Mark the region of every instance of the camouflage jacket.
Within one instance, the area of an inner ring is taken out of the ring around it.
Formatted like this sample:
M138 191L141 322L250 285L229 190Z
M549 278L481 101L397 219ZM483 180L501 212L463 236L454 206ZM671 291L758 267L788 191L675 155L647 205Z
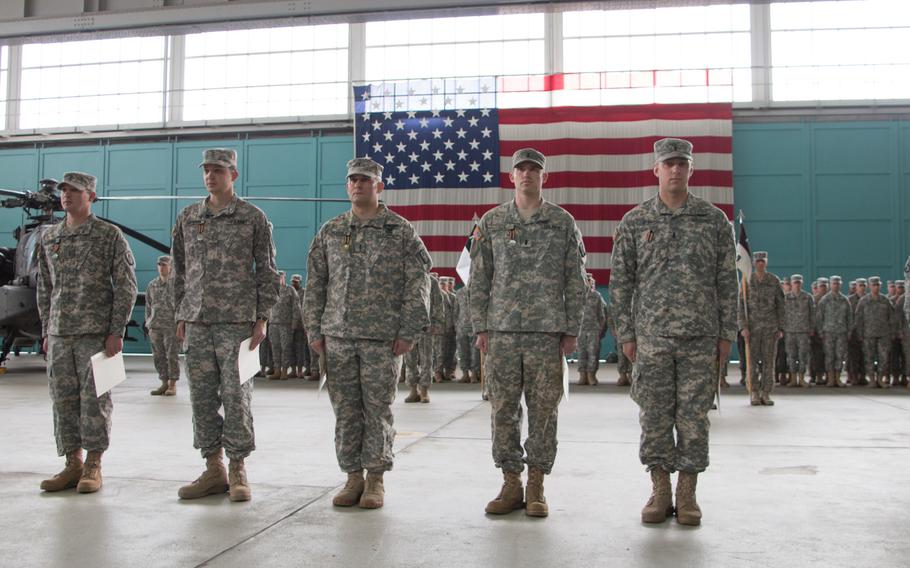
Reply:
M289 325L293 325L295 318L295 313L299 313L299 299L297 291L291 285L279 286L279 295L277 301L271 310L269 319L270 323Z
M422 241L408 221L382 205L379 214L370 220L361 221L349 211L326 222L312 241L308 256L308 277L304 307L304 323L311 343L327 336L381 340L401 339L412 342L430 325L430 280L427 273L431 266L431 259Z
M473 330L471 321L470 306L470 300L469 287L465 286L456 291L456 298L455 311L457 334L473 335Z
M826 294L820 301L817 306L816 313L816 328L819 333L832 333L841 334L850 332L853 328L853 311L847 297L840 293L835 294L833 291Z
M895 327L898 334L906 334L908 331L908 322L906 310L906 292L905 294L899 295L894 303L894 307Z
M489 210L481 220L471 254L470 298L473 329L476 334L489 331L548 332L577 337L580 331L585 290L584 261L585 253L580 233L571 215L560 207L545 200L538 211L527 221L523 220L513 200Z
M440 335L444 334L446 325L446 300L445 295L440 286L438 277L428 275L430 304L430 315L429 326L426 331L431 334Z
M860 298L861 297L854 293L848 296L848 300L850 304L853 311L855 312L856 306L857 305Z
M753 272L750 278L746 293L746 302L744 306L742 292L739 296L737 321L739 329L757 333L782 331L785 317L784 308L784 296L779 279L774 273L766 272L764 278L759 278L757 273Z
M122 336L131 316L137 294L134 257L127 242L118 228L96 218L93 214L77 228L69 228L64 221L53 226L42 235L35 252L38 263L37 300L42 326L42 336L64 335L99 334Z
M148 329L165 330L175 330L175 325L174 280L171 276L163 281L160 276L149 283L145 293L145 324Z
M884 295L880 295L876 298L867 293L857 304L855 315L855 322L856 332L859 338L872 337L892 337L897 331L897 322L895 316L893 303Z
M278 297L278 273L276 269L271 231L267 218L260 209L236 196L230 204L215 214L207 208L209 198L186 207L178 216L174 227L172 249L175 295L178 321L210 323L237 323L268 319L271 309Z
M621 343L635 341L637 336L686 337L716 337L730 341L736 341L737 284L733 230L724 213L707 201L690 194L686 205L675 211L669 209L656 195L627 213L617 228L614 243L610 286L611 308L615 321L617 338Z
M294 317L292 323L292 330L304 330L302 315L302 311L304 302L305 292L304 287L299 290L294 289L297 294L297 305L294 312Z
M454 332L456 325L456 299L454 293L442 292L445 300L445 324L444 326L447 333Z
M814 331L816 322L815 309L815 303L811 294L803 290L796 292L791 292L785 296L785 308L784 331L792 333L808 333Z
M586 290L581 333L592 335L602 336L606 328L608 309L606 303L600 293L596 290Z

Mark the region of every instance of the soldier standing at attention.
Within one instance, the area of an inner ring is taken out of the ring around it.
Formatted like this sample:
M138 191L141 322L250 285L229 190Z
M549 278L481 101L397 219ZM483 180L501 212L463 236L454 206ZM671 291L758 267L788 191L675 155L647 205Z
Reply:
M302 310L304 299L304 292L302 286L302 277L299 273L291 276L291 285L297 293L298 297L298 301L294 313L292 328L292 358L293 368L288 378L305 378L307 370L309 366L309 348L303 323L302 316Z
M660 523L673 514L670 473L680 471L676 492L676 513L679 524L699 525L702 517L695 495L698 474L708 468L709 411L715 391L719 365L725 363L736 335L737 285L733 231L727 217L709 202L689 193L687 184L693 172L692 144L685 140L669 138L656 141L654 173L659 183L659 193L627 213L616 230L610 288L611 304L623 350L635 364L631 395L640 407L641 440L639 457L650 473L653 485L652 494L641 514L642 522Z
M817 332L810 336L810 383L820 385L825 384L825 380L822 377L825 372L825 360L824 347L820 336ZM816 289L813 293L813 300L817 309L819 301L829 292L829 278L820 276L817 280L817 285Z
M784 330L789 372L788 387L809 387L804 378L810 355L810 335L814 333L815 321L815 305L812 295L802 289L803 277L799 274L793 274L791 278L791 292L785 296L785 313Z
M443 367L444 377L449 381L453 381L455 377L455 372L457 365L456 317L456 310L455 279L452 277L443 277L443 290L446 301L446 320L444 337L443 342Z
M848 353L847 358L848 380L848 384L859 386L867 384L864 376L865 370L865 366L863 360L863 355L862 344L858 337L855 327L856 322L855 317L856 307L860 298L864 297L866 293L867 279L858 277L854 291L848 297L854 317L854 326L850 331L848 337Z
M862 344L864 357L865 371L870 387L885 388L890 388L890 384L885 379L890 354L891 342L897 329L898 323L895 318L893 305L889 299L880 293L881 287L881 280L877 275L868 278L870 293L859 300L856 307L855 316L855 326L858 337Z
M147 328L153 355L154 365L162 385L159 388L151 391L151 395L159 395L172 396L176 394L176 383L179 378L179 354L180 346L176 336L176 330L173 280L170 276L171 270L171 256L160 256L157 261L158 278L149 283L145 293L145 324Z
M443 293L439 286L433 282L432 278L428 273L427 284L430 295L430 327L418 334L415 344L409 352L404 355L404 364L407 384L410 388L410 394L404 399L404 403L429 403L428 390L432 381L433 373L433 333L443 329L445 325L445 317Z
M908 340L907 328L908 326L904 311L905 309L905 280L895 280L896 292L896 299L894 300L896 325L897 330L895 339L892 349L893 356L891 369L892 375L892 385L899 385L906 386L908 382L906 370L908 366L908 355L910 355L910 343Z
M784 296L779 278L766 270L768 253L764 251L756 251L753 255L755 270L750 277L747 289L746 303L740 294L738 316L738 323L742 336L749 344L752 371L750 401L752 406L765 405L770 406L774 404L770 396L773 389L776 360L776 352L778 341L783 335L784 311ZM753 371L760 366L760 375Z
M847 336L853 325L853 312L847 297L841 293L842 277L834 275L830 279L831 291L822 298L817 307L817 323L816 327L823 343L825 356L825 366L827 377L826 385L830 387L843 387L840 378L843 363L847 353Z
M345 486L333 499L334 506L358 506L370 509L382 507L384 502L383 474L393 467L393 445L395 433L391 405L395 397L402 358L429 324L429 283L426 275L431 265L430 255L411 224L378 200L383 189L381 165L368 158L356 158L348 161L346 189L352 204L351 210L325 223L312 241L308 257L308 279L304 309L304 320L312 347L325 356L328 390L336 419L335 444L339 467L348 474Z
M596 375L599 365L600 344L607 327L608 309L605 301L596 288L595 279L591 273L587 273L587 286L581 331L578 340L578 357L579 385L598 385Z
M229 492L230 501L246 501L252 498L243 461L255 448L251 403L253 381L240 382L238 363L239 348L242 341L250 337L252 350L266 338L266 323L271 309L278 297L278 280L270 226L264 212L235 195L234 182L238 176L236 151L229 149L204 150L204 181L209 195L202 201L188 206L178 215L173 233L172 255L174 264L178 338L187 342L187 369L193 415L194 445L206 460L206 470L194 482L179 489L178 496L183 499L193 499L212 494ZM230 460L228 473L224 469L222 449Z
M292 328L295 316L298 311L299 298L297 292L293 287L286 284L285 271L279 271L279 296L270 313L268 329L272 352L273 366L273 373L266 378L273 380L287 380L289 377L287 369L291 366L292 360L293 341Z
M473 327L471 320L469 286L464 286L456 292L456 326L458 359L462 374L460 382L465 383L479 382L480 378L480 354L474 343Z
M527 462L529 469L526 498L526 514L535 517L548 516L548 506L544 496L543 477L551 472L556 455L558 406L563 394L562 356L575 352L583 314L585 286L584 260L585 252L580 233L572 216L562 208L543 199L540 191L547 178L544 155L530 147L514 152L509 178L515 187L513 200L492 209L481 218L477 239L471 249L472 259L470 283L472 320L478 348L487 354L484 367L492 409L492 452L495 465L502 470L505 482L498 496L486 506L486 513L505 514L522 507L523 493L521 474ZM521 444L522 392L525 396L528 414L528 436L523 449Z
M122 351L124 330L130 318L137 294L133 255L127 242L118 228L95 217L90 210L95 197L96 177L80 172L67 172L57 187L61 193L61 205L66 214L64 221L50 227L42 236L35 253L38 262L37 301L42 327L42 346L47 355L47 370L53 407L54 429L58 455L66 457L65 469L41 483L41 490L52 492L76 487L79 493L97 492L102 486L101 460L110 443L112 404L110 391L97 397L90 358L102 350L110 357ZM83 466L83 448L88 452Z

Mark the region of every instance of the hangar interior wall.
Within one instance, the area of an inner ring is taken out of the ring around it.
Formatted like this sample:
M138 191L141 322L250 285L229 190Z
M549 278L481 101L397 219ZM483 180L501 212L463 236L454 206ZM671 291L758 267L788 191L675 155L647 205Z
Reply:
M876 274L890 280L901 277L904 262L910 252L910 121L898 119L854 122L818 122L736 123L733 128L735 210L744 212L752 250L769 250L771 270L781 275L803 273L808 279L837 273L848 279ZM0 188L35 190L41 177L59 177L67 170L98 172L102 196L174 195L189 196L205 194L198 165L202 149L216 145L235 148L240 156L241 174L236 186L241 196L345 197L343 178L344 164L352 154L353 142L349 135L140 143L117 143L0 149ZM304 274L309 241L323 222L346 208L344 204L258 202L273 223L279 269ZM188 201L143 201L105 202L96 211L168 244L173 218ZM142 291L154 276L157 251L130 239L137 261L137 275ZM12 230L24 220L19 210L0 210L0 246L14 246ZM144 351L148 348L142 339L128 345L128 351ZM613 350L612 337L604 339L604 348ZM134 316L141 322L144 313L138 308Z

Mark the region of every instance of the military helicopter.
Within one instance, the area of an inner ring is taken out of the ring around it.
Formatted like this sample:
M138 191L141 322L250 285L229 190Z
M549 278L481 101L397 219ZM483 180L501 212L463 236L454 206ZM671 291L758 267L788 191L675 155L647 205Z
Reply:
M0 334L4 338L0 349L0 375L6 372L5 364L11 351L17 354L21 348L34 346L41 338L41 326L36 297L38 267L35 252L37 245L45 231L64 219L53 214L63 210L57 188L57 179L40 179L38 192L4 189L0 188L0 195L8 198L0 200L0 208L22 208L27 220L13 232L17 247L0 247ZM117 226L125 234L165 254L169 254L171 247L116 221L95 215L100 219ZM99 196L96 201L135 200L201 200L204 196L167 196L103 197ZM245 200L323 202L346 203L346 199L291 197L258 197L244 197ZM124 337L124 341L136 341L128 335L130 329L140 327L135 320L130 320ZM144 294L139 293L137 305L144 305Z

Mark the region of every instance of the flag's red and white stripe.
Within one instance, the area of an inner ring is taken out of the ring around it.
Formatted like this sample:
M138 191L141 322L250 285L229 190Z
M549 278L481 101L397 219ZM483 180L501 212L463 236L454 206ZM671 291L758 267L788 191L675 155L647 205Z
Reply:
M499 110L500 133L500 189L424 189L387 191L384 197L389 205L414 223L426 243L441 274L455 275L454 268L472 225L472 217L512 198L512 187L508 180L511 154L519 148L534 147L546 155L549 175L543 191L545 199L560 205L574 216L583 235L588 254L587 268L602 285L608 282L614 228L625 213L656 193L656 179L653 173L653 143L664 136L689 139L694 144L695 172L690 182L690 190L695 194L707 198L732 218L733 200L732 165L732 108L730 104L688 104L684 105L641 105L621 107L575 107Z

